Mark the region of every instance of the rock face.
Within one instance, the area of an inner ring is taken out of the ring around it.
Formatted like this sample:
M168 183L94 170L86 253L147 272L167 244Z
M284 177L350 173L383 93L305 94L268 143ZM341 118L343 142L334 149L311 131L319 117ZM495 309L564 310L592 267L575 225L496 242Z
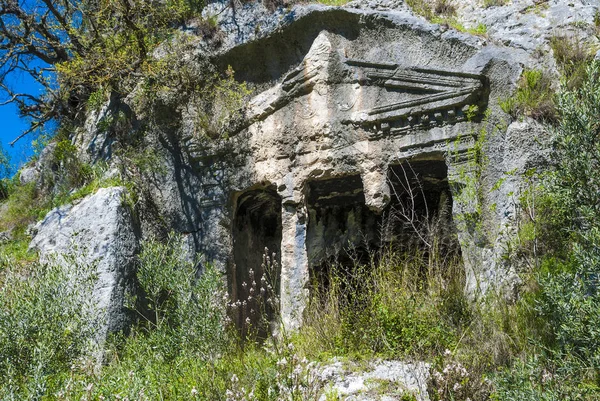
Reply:
M128 207L123 204L124 189L120 187L102 188L96 193L85 198L73 206L65 206L52 210L34 229L35 234L29 248L39 251L41 263L67 263L75 261L72 274L75 281L82 273L76 266L90 267L95 278L92 294L81 294L81 297L92 298L90 316L96 324L96 342L102 344L109 333L125 329L130 319L124 307L125 297L133 289L134 267L134 257L138 250L138 239L133 220Z
M182 131L198 194L204 194L197 206L204 217L194 228L200 235L222 239L212 243L198 240L200 252L219 256L229 275L230 289L234 299L244 299L249 269L262 275L260 263L265 248L275 253L280 271L281 310L284 323L292 328L301 323L311 280L330 262L362 258L368 251L408 239L397 225L384 235L381 229L406 197L407 189L416 177L422 182L423 199L416 206L418 215L441 213L449 202L455 215L471 215L481 208L480 200L463 191L479 174L473 154L479 132L506 118L497 103L509 94L523 68L507 49L483 45L478 38L440 29L406 13L309 6L294 8L271 33L238 45L232 45L216 58L221 64L233 66L237 77L259 89L248 105L245 124L225 140L210 144ZM473 256L464 261L477 263L490 257L490 239L473 246L475 233L456 219L463 249ZM470 283L480 282L480 265L469 265ZM210 250L213 243L229 245L227 252ZM217 177L213 162L221 159Z
M569 36L580 44L587 43L597 48L598 40L595 30L595 19L600 6L597 1L581 0L551 0L547 1L525 0L518 0L490 2L493 6L484 9L478 1L468 1L454 2L457 7L458 19L468 27L475 27L481 24L486 26L486 32L491 42L509 46L517 51L522 51L539 57L538 67L543 66L549 69L555 68L555 63L549 43L552 37Z
M161 225L185 234L189 246L226 271L232 300L245 300L252 270L257 281L270 270L280 299L283 323L292 329L301 323L311 283L330 262L349 263L385 246L402 246L419 239L405 227L407 222L392 219L405 209L407 199L417 199L410 205L418 222L444 215L445 223L456 232L467 271L467 291L476 295L515 277L501 262L503 236L510 222L515 191L523 184L520 174L543 159L536 137L544 137L544 130L530 122L510 124L510 117L501 111L500 102L512 94L524 66L535 65L530 47L518 50L455 31L411 15L400 1L355 1L346 8L307 5L269 12L259 3L246 3L236 10L219 1L209 5L205 13L217 16L223 35L223 47L210 52L213 59L220 67L232 66L236 78L254 89L242 122L225 138L210 140L196 136L193 114L169 128L154 127L150 136L156 146L164 172L152 176L151 198ZM92 127L81 141L95 155L108 158L111 152L102 147L105 137ZM484 132L487 163L478 163L477 154ZM112 110L110 104L90 119L91 123ZM126 261L130 256L118 243L116 253ZM153 225L147 217L140 215L142 230ZM267 266L263 263L264 252L275 255ZM125 209L114 206L114 217ZM124 224L107 231L118 233ZM117 266L116 255L107 266ZM519 165L514 177L505 179ZM197 51L206 51L199 42Z
M427 386L429 379L429 364L420 362L408 363L397 361L376 361L369 364L368 368L355 366L357 364L344 364L340 362L336 362L321 369L319 377L326 384L322 395L318 401L327 401L327 395L336 395L335 399L358 401L373 401L377 400L390 401L409 399L414 399L418 401L429 401Z

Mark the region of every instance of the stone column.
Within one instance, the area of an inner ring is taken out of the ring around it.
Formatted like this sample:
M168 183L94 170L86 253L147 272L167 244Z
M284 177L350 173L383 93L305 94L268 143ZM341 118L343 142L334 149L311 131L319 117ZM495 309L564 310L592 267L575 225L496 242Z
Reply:
M384 169L380 166L373 166L370 170L362 172L361 176L365 198L365 205L378 214L381 214L390 201L390 188L388 184L387 173L387 165Z
M475 298L486 291L489 283L489 272L495 270L491 264L491 250L487 245L487 241L484 235L483 224L480 212L481 208L479 196L480 186L478 179L478 166L472 152L467 147L450 153L446 160L448 168L448 179L451 187L453 199L452 212L454 222L456 226L466 273L465 291L470 297Z
M281 255L281 291L280 295L281 315L283 325L286 330L296 330L302 323L302 315L307 304L309 295L307 286L309 281L308 260L306 248L307 214L304 207L296 204L283 204L282 211L282 232Z

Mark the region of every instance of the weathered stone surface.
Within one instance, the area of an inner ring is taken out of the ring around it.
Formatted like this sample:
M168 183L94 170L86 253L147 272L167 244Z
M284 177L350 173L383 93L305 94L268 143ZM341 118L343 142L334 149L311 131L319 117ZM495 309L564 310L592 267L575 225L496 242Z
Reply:
M237 201L242 193L275 187L282 200L280 257L281 261L281 304L283 320L289 326L300 325L311 276L324 263L338 258L350 248L361 253L382 245L379 227L397 188L391 188L389 177L392 167L408 162L422 166L417 174L428 175L428 164L440 163L451 172L459 159L465 161L481 129L505 117L498 105L499 100L509 95L521 72L520 58L507 49L485 45L481 39L443 29L404 12L330 8L313 5L291 9L272 32L256 36L230 33L242 44L228 46L217 58L217 62L234 67L238 78L258 88L246 111L247 120L226 140L211 145L183 132L187 142L184 148L195 167L189 174L198 185L197 190L213 199L213 210L224 211L219 227L235 226ZM464 250L473 256L466 259L469 268L478 273L481 269L477 263L490 251L492 240L482 241L472 248L474 232L461 235ZM209 227L204 221L198 228L217 237L231 238L218 243L230 245L232 254L246 249L247 239L241 242L224 229ZM229 262L225 263L238 284L249 269L257 267ZM446 184L431 190L436 194L449 188L449 172L431 178ZM213 162L223 156L217 182ZM211 245L199 240L200 252ZM223 18L226 33L231 19ZM460 198L460 184L452 195ZM462 213L460 205L455 205L454 214ZM487 109L488 121L482 118ZM262 202L254 206L260 211ZM468 171L475 178L477 171Z
M113 157L114 149L120 131L124 131L133 130L134 120L131 126L129 119L134 116L127 103L122 101L117 95L113 93L108 100L98 108L89 112L83 125L78 131L79 135L75 136L74 144L80 151L78 155L82 161L93 163L101 161L105 161Z
M516 0L506 1L504 5L485 8L481 7L480 1L457 1L453 3L457 8L458 20L469 28L474 28L481 24L486 26L486 34L492 43L505 45L517 50L521 50L534 57L530 61L529 67L545 68L552 70L556 68L549 42L553 36L568 36L581 43L586 43L594 48L598 46L598 39L594 28L595 24L594 19L600 7L597 1L579 0L553 0L547 1L525 0Z
M145 138L158 150L160 170L149 177L147 195L153 207L139 216L144 234L158 228L185 233L191 247L228 272L229 290L235 301L244 296L250 270L260 275L263 248L274 254L281 273L277 278L283 322L291 328L300 325L312 278L328 261L340 262L396 241L402 247L409 240L400 227L380 229L407 189L401 185L415 177L393 178L403 171L421 178L426 185L419 211L419 219L429 211L443 213L451 200L453 218L445 221L456 227L468 275L467 291L476 293L513 276L498 266L506 214L510 210L512 187L522 181L505 180L499 191L491 189L498 180L517 165L521 175L535 151L530 129L512 124L498 104L513 93L524 66L536 65L530 46L509 49L501 40L488 40L429 23L407 11L406 7L396 1L352 2L347 8L303 5L269 11L259 2L229 8L229 2L217 1L206 7L205 14L216 16L224 43L218 50L196 39L199 52L209 52L219 67L233 66L236 78L255 90L246 108L244 121L232 129L227 138L211 140L197 136L194 114L183 114L183 121L163 127L151 127ZM482 132L487 132L486 151L490 164L477 164L472 153ZM470 219L480 219L483 231L469 223ZM94 133L81 143L104 138ZM97 127L98 114L89 117ZM473 193L475 183L482 196ZM497 212L488 212L492 204Z
M335 362L320 369L320 380L325 383L323 394L318 401L326 401L328 394L337 394L338 399L348 401L390 401L407 399L412 396L419 401L429 401L427 389L427 383L429 379L429 364L420 362L408 363L397 361L373 361L366 369L364 366L360 367L354 363Z
M33 167L26 167L21 170L19 174L19 181L21 185L26 185L37 180L39 175L39 172L35 166L31 166Z
M50 185L54 182L54 175L56 168L53 155L56 148L56 143L50 143L43 149L35 163L30 164L19 171L19 181L21 185L25 185L35 183L36 187L40 189L47 190Z
M502 288L505 295L512 296L516 294L517 286L520 282L518 275L521 266L515 265L516 259L508 253L512 248L511 243L516 237L518 228L526 220L524 209L532 210L533 204L522 204L522 195L536 183L529 180L532 171L541 171L549 164L551 135L543 125L531 119L512 122L505 131L497 134L497 138L490 143L500 147L496 149L489 149L486 153L488 160L481 184L486 196L483 208L494 217L488 220L486 228L490 233L489 237L496 239L485 253L480 254L481 259L472 265L480 266L478 274L469 274L467 278L467 287L471 293L478 292L486 292L490 287ZM533 202L532 198L524 201ZM473 257L475 253L468 253Z
M67 263L73 257L79 265L92 266L96 276L93 292L89 294L81 294L82 297L91 298L93 306L89 316L97 325L95 342L102 344L109 333L126 329L130 319L124 305L127 293L131 291L133 285L134 265L134 257L138 249L138 240L133 220L128 207L123 204L124 187L100 188L98 192L83 199L75 206L68 205L52 210L34 229L35 234L29 247L38 251L41 263ZM73 280L77 280L80 272L73 270Z

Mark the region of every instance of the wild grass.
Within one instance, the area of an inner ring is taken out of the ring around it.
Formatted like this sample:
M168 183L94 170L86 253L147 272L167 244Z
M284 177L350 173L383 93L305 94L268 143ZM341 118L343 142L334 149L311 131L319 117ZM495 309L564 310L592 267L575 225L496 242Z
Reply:
M429 20L433 20L434 18L453 17L456 13L456 8L450 0L436 0L432 1L412 0L407 0L406 3L411 10L416 14L421 16Z
M556 122L557 116L556 106L554 97L555 93L552 87L552 81L550 77L542 71L536 70L525 70L520 78L517 89L513 96L502 101L500 105L503 111L510 115L515 119L525 116L538 120L551 123Z
M455 260L447 266L442 266L435 262L430 265L425 255L397 254L392 251L386 251L377 262L374 258L368 265L342 266L331 266L328 289L320 289L316 286L301 337L310 340L305 349L331 355L341 355L371 357L376 355L389 358L423 357L440 353L457 341L456 327L465 317L467 304L462 293L460 266Z
M588 65L593 58L591 50L576 36L563 36L557 35L550 38L550 46L557 64L562 75L567 89L572 90L579 88L586 78L586 70Z
M483 3L483 7L486 8L503 6L507 4L510 0L484 0Z

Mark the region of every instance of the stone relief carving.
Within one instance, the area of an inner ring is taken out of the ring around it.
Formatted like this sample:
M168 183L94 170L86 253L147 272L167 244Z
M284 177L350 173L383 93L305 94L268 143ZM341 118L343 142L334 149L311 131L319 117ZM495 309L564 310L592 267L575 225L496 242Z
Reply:
M256 96L250 103L246 124L242 129L265 119L277 111L293 103L298 104L297 115L305 119L311 119L316 112L306 96L326 97L327 108L331 110L331 120L368 130L374 139L385 134L402 135L418 129L425 129L466 120L467 109L483 110L487 102L485 76L466 72L423 68L392 63L346 58L343 50L336 51L325 34L320 34L301 64L285 76L280 84Z
M344 64L361 70L360 85L376 87L379 92L377 98L383 100L378 102L372 107L360 112L357 116L341 121L346 124L361 125L378 133L388 132L392 134L403 134L412 129L425 128L466 120L465 113L470 106L485 106L483 97L484 77L474 74L453 71L437 70L414 67L405 68L397 64L372 62L352 59L347 59Z
M411 57L388 56L389 52L379 59L358 41L328 32L322 32L316 36L301 62L282 75L274 86L254 96L248 104L244 120L222 144L203 143L193 160L199 163L199 171L209 177L216 152L236 158L236 164L228 171L229 180L221 195L230 199L230 220L222 227L230 231L231 257L229 268L232 294L242 294L243 290L236 287L250 268L257 264L265 247L277 256L281 270L281 315L286 328L299 327L308 297L311 275L340 255L348 243L360 249L366 237L369 247L378 247L386 241L379 234L378 227L393 206L394 196L399 190L390 182L390 171L407 163L420 162L417 174L429 174L430 168L444 166L444 172L436 177L425 201L434 209L443 203L440 199L451 199L463 189L462 177L471 163L470 157L490 94L489 78L448 60L445 53L426 67ZM235 223L247 214L259 222L242 232L237 232ZM263 195L278 199L268 213L260 201ZM264 225L265 216L276 216L277 224ZM253 260L243 259L249 249L254 249ZM457 205L455 210L470 211L470 205ZM250 193L254 204L240 203Z

